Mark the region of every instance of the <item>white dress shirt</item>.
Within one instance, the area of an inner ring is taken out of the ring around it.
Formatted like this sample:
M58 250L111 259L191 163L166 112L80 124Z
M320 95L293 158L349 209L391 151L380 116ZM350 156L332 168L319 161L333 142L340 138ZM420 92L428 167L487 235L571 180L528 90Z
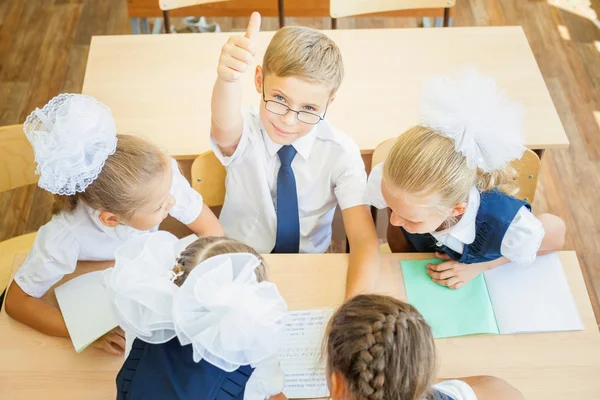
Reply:
M24 263L14 276L15 281L24 292L34 297L40 297L65 275L74 272L78 260L90 260L94 261L113 260L115 250L129 238L148 232L135 229L125 225L119 225L114 228L107 227L99 221L99 212L81 201L73 212L59 212L46 224L39 229L32 249ZM203 205L202 197L193 189L181 173L175 160L171 159L173 176L170 192L177 202L168 214L185 224L191 223L200 215ZM157 226L150 231L158 230Z
M541 223L524 205L519 210L508 228L502 241L500 251L503 256L514 262L522 264L528 264L534 262L544 236L544 231ZM474 187L469 192L466 209L460 220L456 224L445 230L436 232L430 232L438 242L461 254L463 253L464 245L473 243L476 235L476 218L480 203L480 191ZM371 204L379 208L387 207L381 192L381 183L383 172L383 162L374 167L369 177L368 184L368 195Z
M366 194L366 172L358 146L347 136L333 128L327 121L323 120L308 134L295 140L292 144L297 153L292 163L297 188L300 230L300 253L324 253L330 245L332 231L331 226L335 208L338 203L342 210L367 203ZM257 106L243 109L244 128L240 141L234 153L228 157L223 155L215 141L211 138L211 143L215 154L226 168L226 195L220 219L226 235L250 245L260 253L270 253L276 242L277 220L276 210L277 178L280 162L277 152L283 146L273 142L265 131L260 121Z

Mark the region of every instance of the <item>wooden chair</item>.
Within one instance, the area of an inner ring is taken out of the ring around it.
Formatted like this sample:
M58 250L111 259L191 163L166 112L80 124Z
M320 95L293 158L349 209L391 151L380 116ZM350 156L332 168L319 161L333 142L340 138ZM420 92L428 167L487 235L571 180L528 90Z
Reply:
M35 173L35 167L33 150L24 133L22 125L12 125L0 128L0 193L8 191L24 186L37 183L39 177ZM34 242L36 233L30 233L9 239L0 243L0 307L1 307L7 285L11 275L15 254L29 251Z
M198 156L194 161L191 168L192 187L202 195L204 203L209 207L223 206L225 195L225 181L226 173L225 169L221 163L211 150Z
M520 190L514 196L531 204L532 204L535 196L541 162L539 156L533 151L527 148L521 159L513 161L510 165L517 171L517 176L516 181ZM373 153L371 169L376 165L384 161L391 150L397 138L393 138L385 141L377 146Z
M159 0L159 4L160 8L163 12L163 18L165 33L171 33L170 28L170 19L169 12L170 10L182 8L197 5L227 1L230 0Z
M450 8L455 5L456 0L371 0L367 1L361 0L330 0L330 15L332 19L332 29L337 29L337 18L353 16L365 14L379 13L403 10L426 9L444 9L443 26L448 28L450 19Z

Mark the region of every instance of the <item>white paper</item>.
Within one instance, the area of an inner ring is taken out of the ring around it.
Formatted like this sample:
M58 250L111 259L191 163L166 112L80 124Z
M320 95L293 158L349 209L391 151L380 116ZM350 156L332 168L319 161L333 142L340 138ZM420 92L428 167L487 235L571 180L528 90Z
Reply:
M582 330L583 326L565 276L563 268L557 253L553 253L548 255L538 256L535 262L529 265L520 265L512 263L506 264L486 272L485 278L500 333L506 334Z
M325 356L321 357L321 348L328 322L334 312L331 308L289 312L284 342L278 355L285 375L285 384L283 392L288 398L320 398L329 396L326 380L325 369Z
M55 293L70 336L76 351L80 352L97 339L119 325L113 310L107 289L104 283L103 275L105 271L95 271L75 278L56 288Z

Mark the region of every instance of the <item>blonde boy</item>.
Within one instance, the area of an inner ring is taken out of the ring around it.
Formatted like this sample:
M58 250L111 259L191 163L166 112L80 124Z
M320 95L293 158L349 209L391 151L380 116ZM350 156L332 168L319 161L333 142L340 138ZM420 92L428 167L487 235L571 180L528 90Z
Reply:
M260 27L260 15L253 12L245 36L232 36L223 47L218 66L218 77L213 90L211 137L214 152L227 169L225 205L220 216L226 235L252 246L260 253L325 253L331 242L331 226L335 207L339 204L350 245L350 261L346 291L347 297L374 289L379 265L378 239L366 202L366 174L358 147L350 138L336 130L324 119L343 78L343 66L340 51L333 41L318 31L301 27L286 27L276 33L266 51L262 66L256 66L254 83L261 98L258 108L241 109L242 87L240 79L254 59L256 38Z

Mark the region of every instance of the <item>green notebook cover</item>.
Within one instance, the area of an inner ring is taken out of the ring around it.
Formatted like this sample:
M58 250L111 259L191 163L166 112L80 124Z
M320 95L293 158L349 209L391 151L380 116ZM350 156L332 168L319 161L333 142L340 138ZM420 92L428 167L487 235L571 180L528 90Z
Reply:
M483 274L481 274L459 290L453 290L435 283L427 273L427 263L438 264L443 261L437 259L402 261L401 266L409 303L417 308L431 327L435 338L442 338L486 333L493 334L499 334L495 316Z

